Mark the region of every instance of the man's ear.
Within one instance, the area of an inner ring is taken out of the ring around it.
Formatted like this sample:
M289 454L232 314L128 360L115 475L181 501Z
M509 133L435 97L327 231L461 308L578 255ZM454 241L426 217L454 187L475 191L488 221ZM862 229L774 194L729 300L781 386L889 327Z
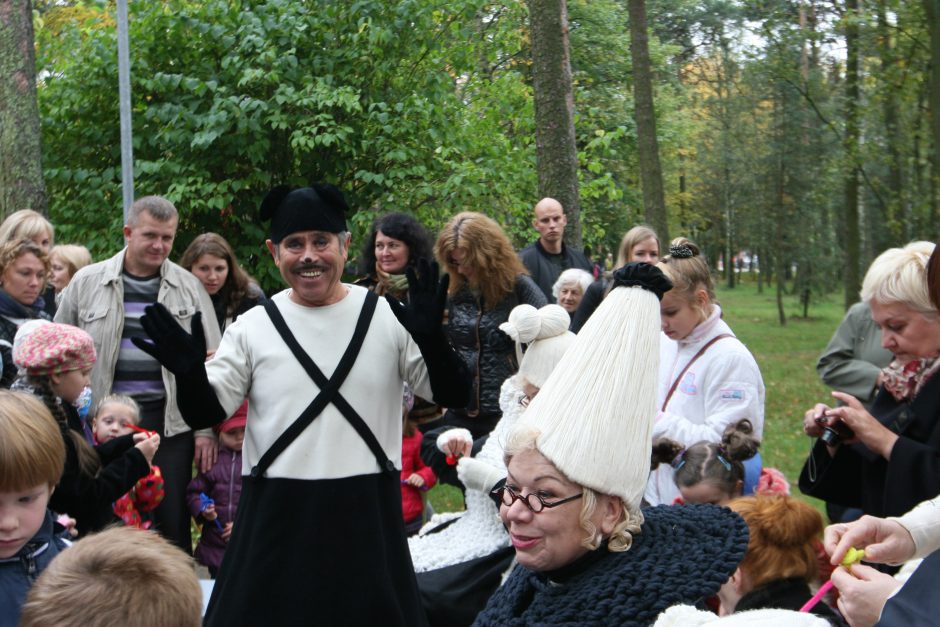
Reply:
M129 225L125 224L123 227L123 234L125 239L129 238L131 234L132 230L132 229Z
M266 239L265 242L266 246L275 262L277 262L278 258L277 245L273 243L271 239Z

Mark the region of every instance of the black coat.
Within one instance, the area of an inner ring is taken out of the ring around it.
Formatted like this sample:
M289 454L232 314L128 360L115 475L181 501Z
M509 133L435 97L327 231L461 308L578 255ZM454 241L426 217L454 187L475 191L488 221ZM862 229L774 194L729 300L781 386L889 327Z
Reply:
M735 612L763 609L785 609L797 611L811 598L813 594L809 586L802 578L776 579L750 591L740 598L735 608ZM833 625L842 625L846 624L839 617L823 600L808 611L829 621Z
M526 303L538 308L547 304L545 297L529 277L521 275L517 278L514 291L493 307L484 307L481 296L477 295L466 285L448 298L445 334L472 375L472 390L470 403L458 412L471 416L483 415L496 416L500 415L499 394L503 381L518 370L514 341L498 327L507 320L510 312L517 305Z
M520 259L529 271L533 280L546 297L549 303L557 302L552 293L552 288L560 273L559 267L551 261L549 254L542 246L539 240L523 249L519 254ZM593 266L588 258L580 251L569 247L562 244L561 265L562 269L578 268L589 272L593 272Z
M861 444L840 447L834 457L830 457L823 442L817 441L802 471L799 482L800 490L808 495L841 505L861 508L865 514L882 517L902 515L919 503L940 493L940 375L934 375L911 401L899 402L882 387L871 406L870 412L877 420L899 436L888 461Z

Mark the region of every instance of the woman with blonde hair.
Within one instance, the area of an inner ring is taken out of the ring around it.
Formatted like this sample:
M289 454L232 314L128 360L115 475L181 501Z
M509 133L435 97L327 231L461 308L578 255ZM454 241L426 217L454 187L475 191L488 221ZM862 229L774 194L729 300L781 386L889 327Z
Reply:
M55 245L49 253L50 265L50 271L49 284L54 290L56 303L60 299L62 293L78 270L92 263L92 257L88 249L82 245Z
M6 217L0 225L0 245L13 241L25 239L33 241L39 248L44 255L48 255L54 244L54 227L43 215L31 209L23 209L15 212ZM41 295L43 299L42 309L51 317L55 315L56 310L55 289L48 284Z
M619 246L615 268L619 268L631 262L644 262L654 264L660 259L660 244L658 236L652 228L644 225L639 225L630 229L623 237ZM581 328L610 290L612 285L610 273L606 273L586 289L572 320L572 331L577 333Z
M927 263L935 244L923 241L884 251L870 266L862 285L861 299L870 305L873 320L881 329L883 346L893 353L894 359L882 372L884 381L868 410L854 396L832 391L832 396L844 405L833 407L820 403L805 413L803 421L804 433L817 439L800 475L800 488L806 494L849 507L856 507L873 516L900 516L923 500L940 494L940 376L935 376L940 367L940 318L930 298L927 282Z
M513 341L499 329L500 324L506 322L513 308L521 304L529 304L537 308L547 304L544 294L530 278L501 227L491 218L477 212L462 212L453 217L441 230L434 248L435 257L449 275L449 293L447 303L445 333L472 374L472 391L470 405L460 408L448 408L442 419L442 426L467 428L475 439L489 433L500 418L499 391L504 380L516 372L518 365ZM432 446L435 438L426 438Z
M630 264L613 273L617 285L575 339L507 438L505 449L507 480L492 492L500 504L500 514L516 554L517 565L477 618L475 625L649 625L669 604L694 602L716 593L743 556L748 542L744 521L730 510L710 505L641 508L641 502L649 471L649 450L656 394L659 297L670 287L659 268L645 264Z
M756 441L763 437L765 389L758 365L751 354L722 319L722 311L716 300L709 268L697 245L684 237L673 239L668 255L657 265L673 284L673 288L665 293L660 304L661 321L658 411L653 429L654 439L667 438L687 447L702 441L719 443L727 427L745 418L751 422ZM673 479L671 468L661 466L652 473L645 497L651 505L670 504L681 494ZM759 466L746 473L744 494L748 493L759 473Z
M40 319L51 320L51 316L43 309L44 301L41 295L44 287L49 265L48 257L38 245L28 238L0 243L0 358L2 358L2 377L0 377L0 387L10 388L17 374L17 368L13 361L12 349L17 330L29 320Z

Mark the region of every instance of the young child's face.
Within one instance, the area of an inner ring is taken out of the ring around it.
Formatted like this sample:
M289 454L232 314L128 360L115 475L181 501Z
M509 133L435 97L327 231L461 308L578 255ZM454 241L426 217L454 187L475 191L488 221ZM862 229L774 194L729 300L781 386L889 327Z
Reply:
M96 439L100 444L118 437L129 434L133 431L129 425L136 425L138 420L132 409L120 403L109 403L101 407L93 422L93 428Z
M223 445L232 450L237 451L241 451L243 446L245 431L245 427L239 427L220 433L220 440Z
M90 378L91 368L79 370L75 370L51 376L52 388L53 392L63 401L71 404L77 400L86 386L90 385Z
M48 484L43 484L24 490L8 492L0 492L0 560L10 558L16 555L28 541L32 539L41 528L52 489Z

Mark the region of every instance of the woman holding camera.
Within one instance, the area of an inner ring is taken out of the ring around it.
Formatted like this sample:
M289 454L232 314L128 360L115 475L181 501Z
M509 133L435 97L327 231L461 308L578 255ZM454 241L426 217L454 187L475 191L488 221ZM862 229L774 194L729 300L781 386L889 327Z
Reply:
M836 391L831 394L844 405L834 408L820 403L805 413L802 427L808 436L818 438L802 471L799 484L805 494L850 507L860 507L864 513L876 516L900 516L921 501L940 494L940 376L935 376L940 367L940 318L928 295L925 269L935 244L928 242L913 242L905 247L886 250L874 261L864 279L860 297L871 307L873 321L882 329L882 345L893 353L895 359L883 371L883 383L868 411L854 396Z

